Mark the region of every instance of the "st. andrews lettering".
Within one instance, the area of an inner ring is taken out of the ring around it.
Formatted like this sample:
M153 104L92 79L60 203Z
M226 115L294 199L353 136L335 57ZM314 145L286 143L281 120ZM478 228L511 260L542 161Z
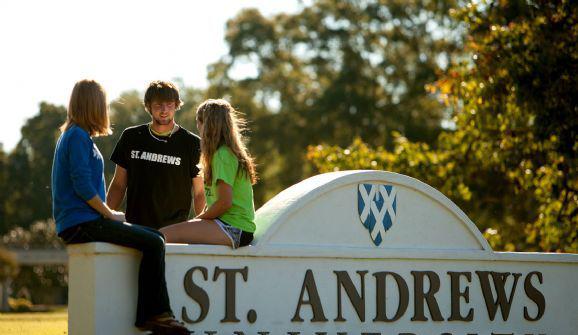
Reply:
M143 152L136 150L131 150L131 159L137 159L150 161L160 163L175 165L181 165L181 158L179 157L159 154L143 151Z
M331 333L327 332L310 332L294 331L282 332L262 331L258 331L254 333L246 332L241 330L237 330L230 332L221 332L217 330L205 330L203 331L198 331L199 334L210 335L275 335L316 335L422 335L422 333L408 332L398 332L394 333L389 331L382 332L376 331L368 331L350 332L340 331ZM481 333L477 332L457 333L443 332L438 335L519 335L547 335L541 332L533 333L526 333L522 334L510 332L495 332L491 332ZM436 334L437 335L437 333L428 333L428 335Z
M350 304L355 314L348 317L367 324L393 323L399 320L407 313L411 313L411 322L470 322L484 314L493 322L498 316L506 322L512 315L530 321L539 321L546 311L546 299L540 289L544 279L541 272L517 273L488 271L458 272L412 271L405 277L396 272L384 271L370 273L364 270L353 273L346 271L334 271L330 274L316 274L324 277L322 281L327 286L327 275L333 276L336 294L333 301L337 307L336 315L327 315L322 302L332 301L330 297L320 297L314 272L310 268L304 272L300 291L294 293L296 303L293 315L286 315L294 323L306 322L303 315L311 316L308 321L320 323L329 322L347 322L343 310L344 304ZM245 285L251 278L248 267L233 269L214 268L212 282L225 282L225 310L221 322L241 323L236 313L236 296L235 292L237 285ZM185 307L182 308L182 319L188 323L198 323L204 320L210 312L210 297L200 283L194 283L193 274L199 272L206 286L209 281L209 270L201 266L190 268L185 274L184 283L185 292L200 308L200 315L195 319L191 319ZM518 285L523 285L523 289L529 303L523 306L523 310L512 310L511 308L516 297ZM484 299L485 309L468 308L471 295L477 295ZM375 294L374 315L367 315L367 293ZM441 291L449 295L450 306L439 306ZM251 310L255 317L247 319L252 323L256 321L257 311ZM410 299L413 299L413 310L408 311ZM390 287L396 287L397 292L387 292ZM277 292L262 292L266 294L274 294ZM395 301L393 308L390 301Z

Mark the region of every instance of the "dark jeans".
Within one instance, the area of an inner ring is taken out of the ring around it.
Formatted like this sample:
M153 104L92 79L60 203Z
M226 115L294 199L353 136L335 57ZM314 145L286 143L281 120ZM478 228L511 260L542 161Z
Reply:
M67 229L59 234L66 244L72 244L94 242L105 242L135 249L142 252L142 259L140 265L138 280L138 301L135 326L139 327L152 317L166 312L172 315L170 307L165 278L165 243L163 234L152 228L101 218L97 220L83 223Z

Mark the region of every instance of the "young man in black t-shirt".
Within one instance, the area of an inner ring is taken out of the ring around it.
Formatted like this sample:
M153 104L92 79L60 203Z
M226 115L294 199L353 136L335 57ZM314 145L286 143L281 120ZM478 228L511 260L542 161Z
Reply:
M194 198L195 213L201 213L205 205L203 181L197 166L200 158L200 138L192 133L176 124L174 118L175 113L182 105L176 86L170 82L154 81L149 86L145 94L144 102L145 108L152 118L152 123L131 127L124 130L110 159L116 164L115 173L107 194L107 205L112 209L117 209L121 204L126 192L127 197L126 220L130 222L158 229L171 224L187 220L190 210L191 199Z

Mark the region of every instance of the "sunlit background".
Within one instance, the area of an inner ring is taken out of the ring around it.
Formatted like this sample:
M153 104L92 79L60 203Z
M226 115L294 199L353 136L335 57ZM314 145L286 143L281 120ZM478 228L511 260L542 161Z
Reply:
M177 0L155 1L116 1L112 0L94 1L39 1L0 1L0 95L1 105L0 139L5 151L9 152L20 139L20 129L25 120L38 112L38 104L42 101L66 106L72 87L76 81L83 78L94 78L103 84L109 95L109 99L115 99L122 92L128 90L143 90L151 80L181 78L185 85L201 88L206 87L207 66L226 54L227 50L224 39L226 21L234 16L241 8L256 7L265 15L282 12L295 12L299 7L299 0L246 0L240 1L228 0L195 1Z
M65 118L65 106L75 81L89 76L101 82L108 91L115 134L94 140L104 157L108 158L124 128L151 120L142 107L142 94L150 80L175 80L185 103L176 120L195 131L193 108L208 97L225 97L249 118L248 147L256 159L260 180L253 188L256 209L287 187L311 176L332 171L365 169L386 170L411 176L439 190L470 217L495 251L578 252L578 28L578 6L570 0L469 0L366 0L126 1L0 1L0 265L0 310L33 310L45 304L66 305L67 262L64 244L56 235L51 206L50 172L58 128ZM111 180L115 165L105 159L105 178ZM65 329L65 312L61 310L58 328Z

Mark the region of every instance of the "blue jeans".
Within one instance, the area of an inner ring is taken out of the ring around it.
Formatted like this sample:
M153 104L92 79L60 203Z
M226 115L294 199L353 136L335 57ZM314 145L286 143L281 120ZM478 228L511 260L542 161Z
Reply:
M165 277L165 243L163 234L152 228L100 218L100 219L79 224L67 229L59 234L66 244L72 244L94 242L105 242L135 249L142 252L142 259L140 265L138 280L138 299L135 326L139 327L152 317L164 313L173 315L170 306Z

